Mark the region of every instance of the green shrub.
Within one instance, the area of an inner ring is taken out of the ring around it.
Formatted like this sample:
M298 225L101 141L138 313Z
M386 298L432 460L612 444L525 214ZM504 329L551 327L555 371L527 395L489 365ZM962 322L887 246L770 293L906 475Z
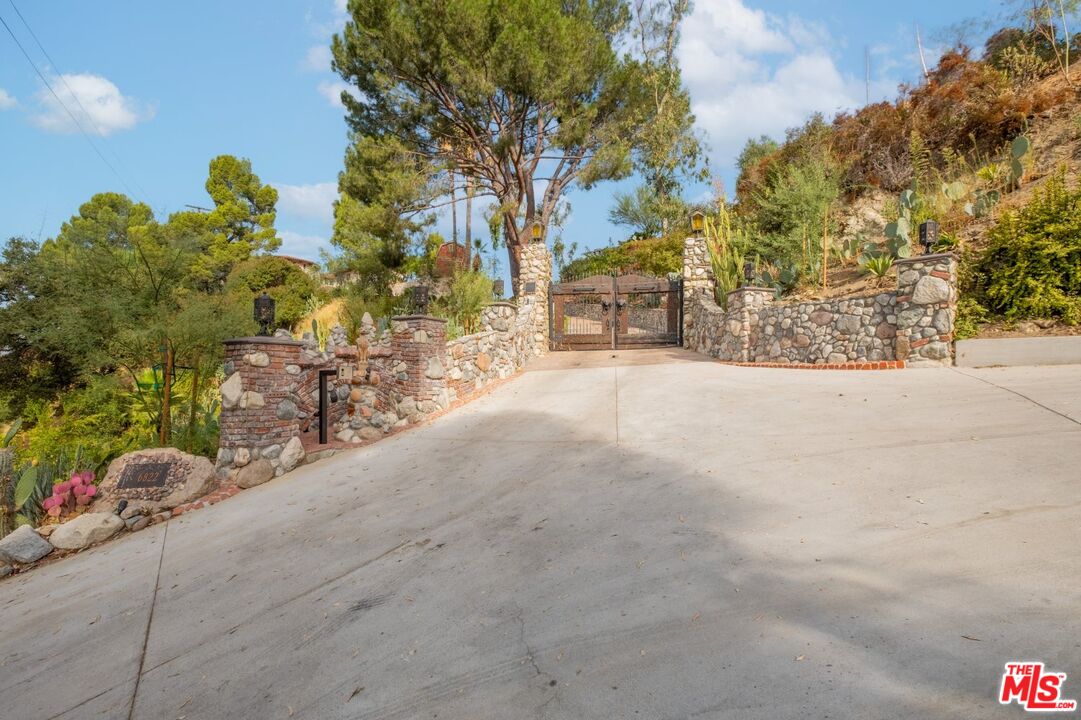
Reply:
M974 337L978 334L981 325L990 321L990 316L986 309L974 298L966 296L959 299L954 329L954 336L957 341Z
M475 332L481 311L484 306L492 302L492 280L482 273L471 271L458 271L452 279L447 294L435 301L433 309L437 316L446 318L451 322L448 327L448 334L452 331L462 332L466 334Z
M665 237L632 240L616 245L586 252L561 269L560 280L565 281L579 279L593 275L602 275L634 273L663 277L670 273L682 271L682 256L685 233L673 233Z
M1028 317L1060 317L1068 324L1081 323L1081 187L1069 187L1061 170L1033 193L1032 200L1021 210L1005 212L989 233L989 245L976 261L971 278L974 298L990 311L1011 320Z
M276 302L276 327L290 328L302 318L308 310L309 301L316 293L318 288L315 280L293 263L283 258L274 256L261 256L248 259L237 265L228 278L227 290L236 296L238 302L250 303L253 297L265 290Z

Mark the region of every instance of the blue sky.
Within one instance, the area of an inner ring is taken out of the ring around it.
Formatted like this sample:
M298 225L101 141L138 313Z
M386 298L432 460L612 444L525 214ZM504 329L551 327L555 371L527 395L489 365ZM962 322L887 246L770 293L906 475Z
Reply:
M208 205L204 187L209 159L223 152L249 158L257 174L280 190L278 225L284 252L316 259L331 235L331 209L346 139L338 78L329 71L328 38L344 21L343 0L295 2L81 2L77 0L13 0L54 63L45 58L8 0L0 0L0 13L55 90L75 112L108 162L104 162L51 97L6 30L0 25L0 237L49 237L96 191L123 191L149 203L161 218L187 204ZM748 136L777 135L817 110L829 114L864 103L864 48L872 57L872 100L894 96L897 84L919 76L913 28L920 23L933 60L943 29L965 18L1002 14L999 2L911 0L905 3L845 2L838 0L696 0L693 16L685 23L681 59L701 131L709 142L712 173L732 187L734 158ZM583 247L598 247L627 234L606 221L613 191L634 185L629 181L569 195L572 211L563 235ZM710 189L706 185L687 189L688 199L698 199ZM437 229L450 236L449 218L442 218Z

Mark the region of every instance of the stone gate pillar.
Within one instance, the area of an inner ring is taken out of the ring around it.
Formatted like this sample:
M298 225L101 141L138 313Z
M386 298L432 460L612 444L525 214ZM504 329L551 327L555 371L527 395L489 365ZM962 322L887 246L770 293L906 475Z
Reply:
M713 306L714 278L710 262L705 236L693 236L685 239L683 251L683 323L682 334L684 347L699 349L699 339L695 332L696 323L700 322L698 309Z
M894 343L895 359L905 361L908 366L949 366L953 364L952 345L958 295L957 286L958 261L954 255L946 253L919 256L894 262L898 279L896 295L896 337Z
M727 294L728 322L734 325L738 320L738 329L734 334L738 334L739 346L739 362L752 362L756 360L752 355L752 348L756 345L760 329L759 312L773 301L775 294L774 289L747 286L739 288ZM737 328L733 327L730 332Z
M531 334L531 355L540 355L546 353L549 347L549 315L548 298L552 275L552 256L544 242L533 242L524 246L521 251L518 284L514 289L520 318L525 323L527 332Z
M220 440L217 464L221 470L239 469L260 458L265 459L279 472L291 470L303 456L293 397L294 385L301 370L303 344L291 339L276 337L248 337L225 340L224 345L224 367L226 379L221 386Z

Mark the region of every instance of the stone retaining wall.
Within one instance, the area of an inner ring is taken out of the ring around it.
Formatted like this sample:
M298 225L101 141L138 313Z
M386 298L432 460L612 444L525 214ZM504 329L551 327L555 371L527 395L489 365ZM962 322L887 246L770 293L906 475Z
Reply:
M687 239L684 252L684 346L725 361L763 363L828 364L904 361L908 366L952 364L952 326L956 316L957 260L950 254L929 255L897 261L898 289L870 296L782 304L775 302L773 289L745 287L728 294L726 310L717 305L713 296L713 279L703 238Z
M277 475L289 471L305 457L301 434L317 427L319 371L354 366L351 381L331 379L329 417L333 435L339 443L370 440L444 410L496 381L515 374L529 358L548 352L548 291L551 275L551 254L542 242L522 248L519 292L514 303L494 303L482 311L480 332L447 342L445 320L424 315L392 317L390 326L380 334L370 316L365 315L356 345L348 345L343 328L334 328L322 352L309 332L300 342L284 337L235 339L226 342L226 382L222 385L221 442L217 464L219 477L232 481L247 464L266 459Z

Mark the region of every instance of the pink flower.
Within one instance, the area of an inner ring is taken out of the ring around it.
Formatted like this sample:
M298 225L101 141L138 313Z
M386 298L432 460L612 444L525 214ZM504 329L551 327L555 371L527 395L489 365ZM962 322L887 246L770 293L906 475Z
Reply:
M90 470L86 470L81 473L81 476L83 480L83 483L88 485L93 482L95 477L94 472Z
M71 482L62 482L54 487L54 493L63 494L69 492L72 486Z
M90 496L84 495L76 497L75 501L78 506L84 506L89 504L91 500Z
M88 485L85 490L85 497L94 497L97 493L97 487L93 485Z
M54 517L59 517L61 513L61 508L58 506L52 506L47 512L49 516Z
M55 497L50 496L43 501L42 506L45 510L49 510L53 506Z
M88 488L80 484L73 487L72 491L75 496L80 496L85 494Z

